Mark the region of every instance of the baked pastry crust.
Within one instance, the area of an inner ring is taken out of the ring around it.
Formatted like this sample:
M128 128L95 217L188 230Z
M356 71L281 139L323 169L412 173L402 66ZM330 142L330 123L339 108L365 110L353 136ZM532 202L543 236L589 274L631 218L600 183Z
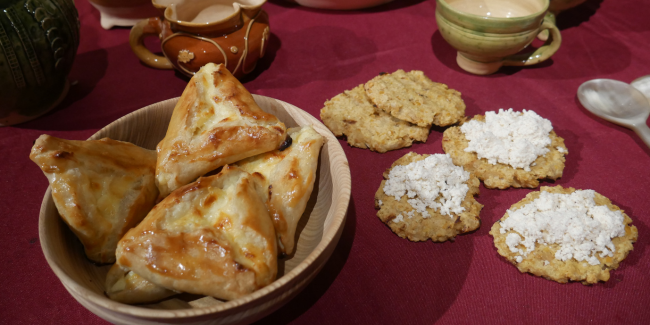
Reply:
M620 262L625 259L633 247L633 243L638 239L638 229L632 225L632 219L607 198L595 192L595 205L606 206L612 211L621 211L624 217L625 229L625 236L611 238L616 250L612 256L600 257L597 253L596 256L601 264L591 265L584 261L580 262L573 258L563 261L555 259L555 253L559 248L559 244L548 245L535 243L535 249L526 256L522 256L522 261L517 264L516 259L519 253L511 252L506 243L506 236L516 231L510 230L503 234L500 233L501 226L500 222L508 218L509 214L507 213L491 227L490 233L494 238L494 243L499 254L519 269L523 273L527 272L544 278L562 283L570 281L580 281L584 284L593 284L599 281L607 281L610 277L610 271L618 268ZM550 187L542 186L540 191L531 192L522 200L512 205L510 210L515 211L539 198L541 191L564 194L570 194L576 191L573 187L565 188L561 186ZM548 265L544 265L544 261L549 261ZM524 245L518 247L525 250Z
M276 150L248 158L235 164L235 165L257 177L264 187L268 189L268 193L266 197L266 203L275 227L279 248L281 252L288 255L293 252L295 244L295 234L298 223L303 214L314 187L320 149L324 143L324 138L310 126L305 126L301 128L292 128L287 131L292 139L292 144L285 150Z
M139 223L153 206L158 194L154 178L156 158L155 151L142 148L130 143L107 139L83 141L66 140L47 135L42 135L36 140L29 156L41 169L50 182L52 197L61 217L83 244L87 258L98 263L115 263L115 249L120 238L131 228Z
M425 159L428 155L421 155L411 152L395 161L384 173L381 184L375 195L375 208L379 210L376 215L398 236L414 241L425 241L429 239L435 242L443 242L447 240L452 240L459 234L470 232L477 229L481 223L479 214L483 206L475 200L474 196L478 195L480 182L473 174L467 182L469 189L461 204L465 209L461 214L443 215L439 211L427 207L429 217L423 218L420 212L415 211L410 219L405 214L415 209L407 202L407 195L403 195L398 202L393 196L386 195L383 189L391 169L399 165L404 165ZM400 214L404 215L403 221L397 222L392 221Z
M425 142L429 134L429 128L418 126L396 118L385 112L376 108L366 94L362 84L351 90L347 90L331 99L325 102L325 106L320 113L323 123L337 136L346 135L348 143L352 146L382 153L410 146L415 141Z
M134 304L151 303L162 300L178 293L157 285L140 276L129 269L115 263L109 270L106 279L106 293L110 299L127 304Z
M565 156L569 153L564 143L564 139L556 135L554 131L550 132L549 136L551 140L551 144L547 147L549 151L546 155L538 157L531 166L529 171L519 168L497 162L495 165L490 164L487 159L479 158L475 152L466 152L469 142L461 130L459 125L446 129L443 134L442 145L444 152L449 154L456 165L462 166L468 171L474 174L484 182L485 187L492 188L505 189L509 187L522 188L535 188L539 186L539 179L545 179L556 180L562 176L565 165ZM485 117L482 115L476 115L474 119L485 122ZM558 147L562 148L563 152L558 151Z
M277 275L277 247L274 227L263 199L266 190L249 174L236 167L226 165L218 175L200 178L195 182L179 188L157 204L140 224L128 232L120 241L116 252L118 265L129 269L146 280L170 290L205 295L227 300L239 298L271 283Z
M286 138L286 126L274 116L261 110L245 87L221 64L217 65L210 63L203 67L192 77L175 108L165 138L157 145L158 157L156 168L156 181L162 199L174 190L219 167L265 152L277 149Z
M407 121L422 127L429 127L433 124L440 126L447 126L461 121L465 116L465 105L460 92L449 88L444 84L431 81L422 71L413 70L407 73L400 69L391 74L382 74L367 82L364 87L370 99L382 110L401 120Z

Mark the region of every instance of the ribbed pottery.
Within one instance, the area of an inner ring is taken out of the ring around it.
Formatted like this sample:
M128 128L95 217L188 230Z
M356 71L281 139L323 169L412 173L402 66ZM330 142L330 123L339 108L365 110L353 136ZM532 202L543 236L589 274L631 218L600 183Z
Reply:
M72 0L0 0L0 126L18 124L38 117L56 106L66 95L69 87L67 77L73 62L79 42L79 23L77 11Z

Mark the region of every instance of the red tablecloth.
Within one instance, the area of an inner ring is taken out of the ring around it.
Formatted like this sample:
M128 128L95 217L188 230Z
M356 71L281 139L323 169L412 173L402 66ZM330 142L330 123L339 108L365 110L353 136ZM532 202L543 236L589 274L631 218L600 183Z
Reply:
M454 51L441 37L434 18L435 1L399 1L369 10L345 12L314 10L275 0L263 6L270 16L272 33L268 53L244 85L253 93L273 97L295 105L318 117L325 100L367 81L382 71L421 70L435 81L442 82L462 92L469 116L500 108L531 109L551 120L558 135L564 138L569 151L563 177L553 184L594 190L608 197L631 216L640 234L633 250L608 282L585 287L581 283L561 284L522 273L498 255L488 230L506 209L529 193L528 189L489 190L482 187L478 201L485 205L480 215L483 225L476 232L458 237L454 243L410 242L395 235L377 217L372 198L382 179L381 174L393 161L410 151L421 153L441 153L441 130L434 128L427 142L384 154L353 148L341 141L350 163L353 185L347 222L337 250L316 279L295 299L259 323L331 324L424 323L456 324L475 323L555 323L626 324L650 322L650 254L647 249L650 236L650 200L648 196L650 177L650 151L633 132L594 117L581 106L576 97L577 86L592 78L611 78L628 82L650 72L650 5L645 1L619 0L591 0L557 17L564 43L552 60L531 68L508 68L488 77L471 75L457 68ZM23 324L99 324L105 322L85 309L69 295L46 263L38 239L38 217L41 200L49 182L28 156L32 143L42 132L68 139L84 139L115 119L144 106L180 95L189 79L171 71L154 70L139 63L128 45L129 28L103 30L99 24L99 13L85 0L76 0L81 22L81 44L69 79L76 82L64 102L52 112L32 122L0 129L0 280L0 323ZM149 45L154 48L159 44L152 40Z

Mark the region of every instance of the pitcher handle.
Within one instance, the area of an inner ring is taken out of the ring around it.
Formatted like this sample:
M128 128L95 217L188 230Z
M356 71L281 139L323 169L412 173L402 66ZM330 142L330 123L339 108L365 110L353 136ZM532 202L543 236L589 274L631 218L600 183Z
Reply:
M161 20L157 17L142 20L135 24L131 30L129 39L131 48L135 55L145 64L151 67L159 69L173 69L173 66L168 58L154 54L144 46L144 38L153 35L157 37L161 32Z
M548 59L559 49L562 40L561 35L559 30L550 18L546 15L540 28L540 31L548 30L550 32L550 36L546 41L544 45L532 52L510 56L505 58L503 62L503 66L525 66L537 64Z

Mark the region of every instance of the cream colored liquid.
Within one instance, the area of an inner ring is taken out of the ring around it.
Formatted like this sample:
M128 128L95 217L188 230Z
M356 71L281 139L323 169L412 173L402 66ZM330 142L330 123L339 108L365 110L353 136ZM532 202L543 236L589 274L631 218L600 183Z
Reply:
M544 2L537 0L445 0L452 8L470 14L487 17L504 18L521 17L530 15L539 12L543 9L542 4Z

